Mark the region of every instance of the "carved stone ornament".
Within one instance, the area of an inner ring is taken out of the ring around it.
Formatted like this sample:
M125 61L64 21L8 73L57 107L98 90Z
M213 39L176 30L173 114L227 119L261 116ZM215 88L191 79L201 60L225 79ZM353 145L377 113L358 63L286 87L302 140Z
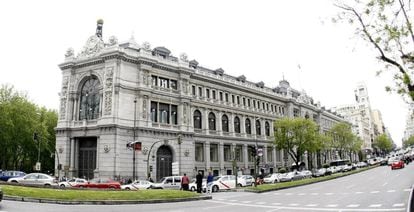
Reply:
M118 40L115 36L111 36L110 38L109 36L109 46L114 46L118 44Z
M110 115L111 113L112 107L113 81L113 67L111 67L107 69L105 75L106 76L105 83L105 95L104 99L105 103L105 115Z
M187 157L189 156L190 152L189 148L188 150L187 148L184 152L184 156Z
M66 112L66 108L67 94L69 79L69 77L65 76L67 77L63 77L62 84L62 88L60 96L60 119L63 120L65 119Z
M188 62L188 55L185 53L181 53L180 56L180 60L185 61L183 62Z
M66 58L73 57L74 55L74 49L73 48L69 48L66 50L65 57Z
M145 121L147 118L147 100L148 96L145 96L143 100L143 104L142 106L143 110L142 117Z
M104 151L105 153L109 153L110 151L110 147L107 145L104 146Z
M149 42L145 41L142 45L143 49L149 51L151 50L151 46Z
M94 35L90 37L89 38L83 48L79 56L82 57L91 57L96 55L101 51L104 49L104 43L100 38L95 35Z

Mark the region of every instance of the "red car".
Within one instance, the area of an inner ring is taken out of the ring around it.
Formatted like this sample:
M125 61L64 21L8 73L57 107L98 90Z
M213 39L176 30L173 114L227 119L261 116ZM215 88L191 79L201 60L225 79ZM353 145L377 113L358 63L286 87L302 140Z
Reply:
M399 169L404 168L404 162L401 160L396 160L398 161L394 161L391 165L391 169L393 170L399 168Z
M105 178L95 178L86 183L81 183L74 186L74 187L83 188L94 188L111 189L119 189L121 188L121 184L118 182L111 179Z

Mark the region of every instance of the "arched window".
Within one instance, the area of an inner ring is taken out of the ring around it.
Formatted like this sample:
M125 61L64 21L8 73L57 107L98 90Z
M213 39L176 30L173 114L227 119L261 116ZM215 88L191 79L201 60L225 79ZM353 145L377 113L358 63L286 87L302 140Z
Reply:
M201 129L202 125L201 126L202 121L201 112L199 110L195 110L194 113L194 117L193 115L194 121L194 128L197 129Z
M209 126L209 130L216 130L216 120L215 116L213 112L210 112L208 118Z
M265 122L265 132L266 136L270 136L270 126L268 122Z
M229 128L228 117L225 115L223 115L222 118L222 131L225 132L229 132Z
M235 133L240 133L240 119L236 116L234 120L234 129Z
M256 120L256 135L261 135L261 129L260 120Z
M245 121L245 126L246 134L251 134L251 124L250 119L247 118Z
M99 112L100 106L100 99L99 88L100 84L98 80L94 75L90 79L86 80L82 86L81 91L80 101L79 114L79 119L81 120L85 119L89 120L93 119L97 119L99 116L100 110Z

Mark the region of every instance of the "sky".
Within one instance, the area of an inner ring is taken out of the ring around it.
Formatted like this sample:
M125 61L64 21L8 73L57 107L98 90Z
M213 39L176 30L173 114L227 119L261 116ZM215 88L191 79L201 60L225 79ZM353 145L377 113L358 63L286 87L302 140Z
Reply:
M53 109L58 109L62 77L58 64L63 63L66 50L71 46L78 55L89 36L95 33L97 19L104 19L103 38L106 42L110 36L116 36L120 42L128 40L133 36L137 43L149 42L151 47L166 46L176 57L185 52L190 60L196 59L202 66L213 69L221 68L228 74L235 76L245 75L249 81L256 82L263 81L267 87L275 87L283 77L297 90L305 90L307 94L327 108L354 103L355 99L353 91L359 81L367 85L372 108L381 111L384 123L389 130L395 143L400 146L404 131L408 106L399 95L385 92L385 85L392 85L391 74L375 75L381 66L375 58L377 54L371 46L355 35L353 29L345 23L332 23L331 19L340 11L329 1L318 1L298 0L294 1L236 0L222 1L218 0L194 1L174 0L128 1L124 0L110 1L101 0L97 1L46 1L42 0L30 1L0 1L0 84L13 85L17 90L27 92L29 99L38 105Z

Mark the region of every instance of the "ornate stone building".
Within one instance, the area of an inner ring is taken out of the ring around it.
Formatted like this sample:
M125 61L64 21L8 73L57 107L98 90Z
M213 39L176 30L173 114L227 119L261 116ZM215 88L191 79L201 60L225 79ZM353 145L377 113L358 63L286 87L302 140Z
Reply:
M138 45L133 39L119 44L115 37L110 37L108 43L102 40L102 22L98 22L96 35L91 36L80 53L76 57L72 48L67 51L65 62L59 65L62 72L62 89L60 95L60 106L56 145L59 152L59 160L63 168L61 175L87 177L131 177L133 169L133 151L127 148L127 143L135 140L142 143L141 150L136 152L136 171L138 178L146 178L148 171L155 179L175 173L193 175L199 170L205 171L210 170L217 174L229 174L233 172L233 159L241 172L250 174L254 172L254 166L249 147L257 145L263 149L261 168L266 172L274 172L279 167L292 164L287 155L273 146L273 121L283 117L304 117L312 119L319 123L321 131L326 131L336 123L344 120L339 116L326 110L304 93L291 88L286 80L280 81L279 85L273 88L266 87L263 82L255 83L248 81L243 75L236 77L228 75L220 68L213 70L200 66L196 60L189 61L184 53L179 58L172 56L170 51L164 47L151 48L148 42Z

